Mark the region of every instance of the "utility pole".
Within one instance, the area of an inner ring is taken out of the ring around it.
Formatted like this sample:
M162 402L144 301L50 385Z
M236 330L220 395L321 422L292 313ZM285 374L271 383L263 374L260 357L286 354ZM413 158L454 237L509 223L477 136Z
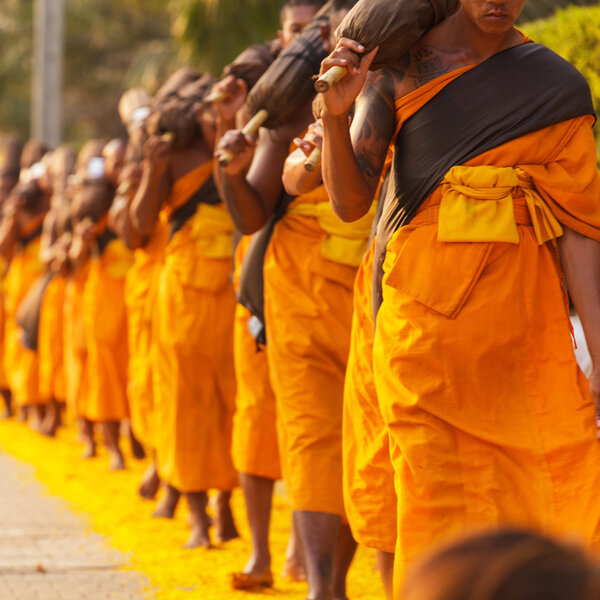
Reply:
M34 57L32 91L32 137L44 142L52 147L58 146L62 139L62 67L63 45L64 15L64 0L34 0L34 29L33 33L34 47Z

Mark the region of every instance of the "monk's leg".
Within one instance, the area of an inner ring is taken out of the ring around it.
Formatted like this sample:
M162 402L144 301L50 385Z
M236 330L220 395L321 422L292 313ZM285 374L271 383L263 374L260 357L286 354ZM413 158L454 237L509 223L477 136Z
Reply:
M219 491L216 496L214 503L215 515L215 538L220 542L225 542L240 537L236 528L230 504L231 495L231 491Z
M377 550L376 554L377 556L377 562L386 595L387 600L393 600L393 577L394 553Z
M110 470L121 470L125 468L124 458L119 445L120 423L119 421L106 421L102 423L102 428L105 446L110 456Z
M130 422L128 422L127 427L129 440L132 454L135 459L140 460L144 459L146 457L146 453L143 446L135 436Z
M54 436L59 425L60 419L59 405L55 399L52 399L46 406L46 411L41 431L45 435L52 437Z
M295 520L292 518L286 553L285 563L282 572L282 577L291 579L295 581L306 581L306 570L303 551L300 538L296 531L296 527Z
M333 514L310 511L300 511L296 510L293 514L304 552L309 591L308 600L333 600L333 579L334 559L338 542L341 523L341 517Z
M187 542L185 544L183 548L210 547L209 529L210 521L206 512L206 508L208 501L208 497L206 492L189 492L191 493L184 493L189 506L191 531Z
M350 528L348 524L342 524L340 527L337 546L336 548L333 566L333 592L335 600L347 600L346 591L346 582L347 574L355 554L357 544L352 535Z
M181 493L177 489L167 483L165 486L165 496L160 500L152 514L153 517L158 518L173 518L177 506L180 499Z
M44 419L46 410L44 409L46 408L44 404L33 404L28 407L28 417L30 426L33 430L38 432L42 432Z
M94 438L94 423L84 417L78 417L77 421L79 430L79 437L84 445L84 451L82 454L82 458L86 459L91 458L96 456L96 446Z
M269 543L269 534L274 480L245 473L240 473L240 481L244 495L246 510L252 541L252 550L251 555L242 573L233 573L232 584L234 588L247 588L257 586L268 586L272 585L271 564L271 557Z
M0 395L2 396L2 400L5 408L0 418L5 419L9 418L13 416L12 403L12 395L10 389L0 389Z
M142 479L138 488L138 493L142 498L150 500L154 499L160 486L160 479L158 473L156 462L152 462L143 474Z
M29 406L25 405L18 405L17 412L17 421L21 423L27 423L29 415Z

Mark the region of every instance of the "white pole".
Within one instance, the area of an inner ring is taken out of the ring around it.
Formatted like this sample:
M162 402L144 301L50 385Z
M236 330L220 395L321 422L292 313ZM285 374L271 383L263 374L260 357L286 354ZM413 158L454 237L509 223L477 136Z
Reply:
M34 0L34 47L32 121L32 137L44 142L52 147L58 146L62 139L62 65L63 43L64 13L64 0Z

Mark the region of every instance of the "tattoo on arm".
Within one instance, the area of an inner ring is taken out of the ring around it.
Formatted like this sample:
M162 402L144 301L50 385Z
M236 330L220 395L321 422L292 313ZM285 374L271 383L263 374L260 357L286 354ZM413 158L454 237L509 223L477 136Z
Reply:
M398 78L397 74L392 75L388 70L381 70L375 77L372 84L363 92L357 101L360 105L364 103L360 115L359 130L353 142L356 158L371 187L375 190L382 170L393 133L395 124L394 95L394 79Z

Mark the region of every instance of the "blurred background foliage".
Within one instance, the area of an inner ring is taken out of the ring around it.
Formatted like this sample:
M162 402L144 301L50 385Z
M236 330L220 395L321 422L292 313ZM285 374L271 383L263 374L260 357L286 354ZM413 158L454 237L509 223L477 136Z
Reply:
M274 38L279 24L279 10L284 0L84 0L65 0L64 101L64 138L77 146L90 137L110 137L124 134L116 110L119 97L127 87L141 85L152 94L176 67L186 65L218 75L223 67L248 45ZM547 45L572 62L586 75L594 91L596 107L600 107L600 4L595 0L528 0L519 23L535 39ZM15 132L25 139L29 132L32 48L33 0L0 0L0 133Z

